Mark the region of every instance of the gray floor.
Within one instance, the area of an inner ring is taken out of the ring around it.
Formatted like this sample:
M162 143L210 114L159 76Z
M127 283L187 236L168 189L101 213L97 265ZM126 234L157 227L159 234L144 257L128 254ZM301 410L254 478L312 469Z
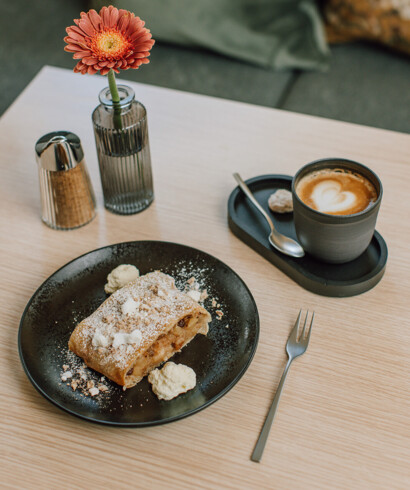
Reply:
M293 71L275 72L246 64L205 51L193 50L157 43L152 51L151 63L138 70L130 70L122 73L120 77L145 83L272 107L278 107L288 110L410 133L410 119L407 114L410 103L410 58L386 50L377 46L358 44L333 47L330 67L327 73ZM0 63L2 70L0 85L0 115L7 108L44 64L71 68L75 65L69 54L63 51L65 30L84 8L83 0L28 2L24 0L13 0L2 7L0 19Z

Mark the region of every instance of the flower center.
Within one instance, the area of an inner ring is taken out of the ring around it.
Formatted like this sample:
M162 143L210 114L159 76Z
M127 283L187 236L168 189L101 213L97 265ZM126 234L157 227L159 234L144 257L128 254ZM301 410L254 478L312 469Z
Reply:
M123 34L114 28L110 28L98 33L91 39L90 47L96 57L100 60L112 59L114 60L121 59L124 55L128 53L132 46L132 45Z

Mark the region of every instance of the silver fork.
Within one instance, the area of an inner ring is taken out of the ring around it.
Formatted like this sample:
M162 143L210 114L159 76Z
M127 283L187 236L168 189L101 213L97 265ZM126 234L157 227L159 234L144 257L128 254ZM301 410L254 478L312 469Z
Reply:
M286 346L286 351L288 356L288 360L271 406L268 413L257 442L251 457L251 460L255 462L260 462L267 440L270 430L279 402L282 390L292 361L297 357L305 353L308 346L314 318L314 312L313 312L309 326L307 326L307 323L309 311L307 311L302 332L299 332L299 329L302 311L300 310L296 323L289 336Z

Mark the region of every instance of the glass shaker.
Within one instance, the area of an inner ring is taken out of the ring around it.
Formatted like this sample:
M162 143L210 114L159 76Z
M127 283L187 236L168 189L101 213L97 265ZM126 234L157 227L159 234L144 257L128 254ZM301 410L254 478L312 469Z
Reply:
M38 166L42 215L43 222L52 228L66 230L76 228L84 225L93 219L96 214L96 205L94 193L86 166L83 151L80 140L76 134L66 131L56 131L45 135L38 140L35 146L36 157Z

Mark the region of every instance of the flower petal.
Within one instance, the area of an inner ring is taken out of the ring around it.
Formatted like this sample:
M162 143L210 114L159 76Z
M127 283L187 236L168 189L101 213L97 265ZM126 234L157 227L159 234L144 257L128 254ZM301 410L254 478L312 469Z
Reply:
M135 20L137 21L139 26L142 27L145 25L145 21L143 21L140 17L136 16L135 15Z
M142 51L144 52L138 52L133 55L135 59L138 59L143 58L147 56L149 56L149 52L148 54L147 51Z
M110 15L109 10L107 7L102 7L101 11L100 9L100 14L103 24L103 25L108 26L109 24Z
M79 33L73 30L74 29L67 28L67 32L68 36L75 40L77 40L84 43L85 39L84 33L79 34Z
M75 32L79 34L84 37L85 35L83 31L77 26L71 26L70 29Z
M130 19L130 21L127 29L125 33L126 35L130 36L136 31L140 31L143 27L144 23L137 17L133 17L135 18Z
M98 61L97 59L91 56L87 56L89 57L84 57L82 58L82 62L87 65L94 65L99 62Z
M96 31L99 31L101 27L102 23L102 20L99 14L93 9L91 9L90 11L89 9L88 16L89 18L91 23Z
M64 38L64 42L66 42L68 44L78 45L82 45L85 44L85 39L81 40L77 40L71 37L72 36L67 36L65 37Z
M91 55L91 51L89 50L85 50L77 45L70 44L64 47L64 51L76 53L81 53L85 56L87 56Z
M91 52L89 51L77 51L79 52L75 52L73 56L73 59L82 59L91 55Z
M79 61L75 67L74 70L76 73L82 73L82 74L86 73L88 67L85 65L80 61Z
M81 49L88 49L88 46L84 43L78 42L80 41L72 40L74 39L67 37L69 38L64 38L64 40L68 45L72 46L76 46L80 48Z
M134 43L136 41L143 41L151 39L152 35L143 31L136 31L130 36L129 37L130 41Z
M111 7L110 14L109 27L112 28L116 26L119 17L119 13L117 8L110 6Z
M84 17L80 20L79 25L79 26L87 35L92 37L95 33L96 32L94 28L88 18L89 17Z
M71 45L76 46L78 47L80 51L87 51L87 53L90 49L88 45L84 43L80 43L75 41L72 41L68 43Z
M144 43L138 44L138 51L145 50L149 51L153 45L153 43L149 40L147 41L142 42Z
M120 9L119 12L118 28L121 32L125 32L128 27L130 21L132 17L132 14L126 10Z

